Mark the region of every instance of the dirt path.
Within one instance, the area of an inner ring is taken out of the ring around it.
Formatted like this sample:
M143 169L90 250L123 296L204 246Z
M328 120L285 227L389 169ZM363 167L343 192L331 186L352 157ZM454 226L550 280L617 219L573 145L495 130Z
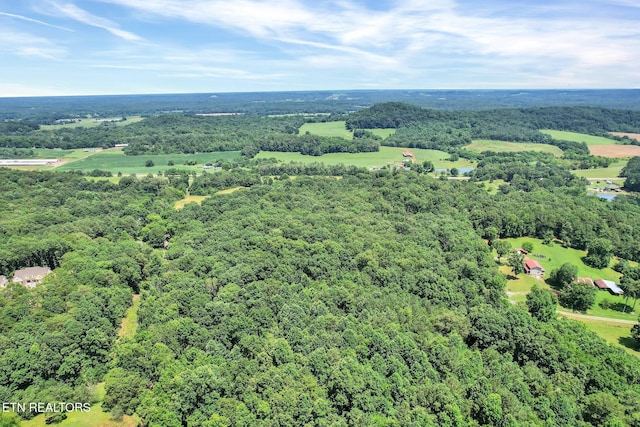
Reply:
M600 321L614 323L626 324L630 325L634 325L639 322L637 321L621 319L616 319L604 317L592 316L560 310L558 308L557 313L570 318L589 320L596 321Z

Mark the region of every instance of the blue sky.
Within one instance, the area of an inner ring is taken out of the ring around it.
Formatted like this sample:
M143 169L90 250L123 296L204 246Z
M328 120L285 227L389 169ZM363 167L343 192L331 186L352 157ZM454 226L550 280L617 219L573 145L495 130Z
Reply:
M287 0L269 1L247 0L0 0L0 96L313 90L366 89L439 89L640 88L640 0L396 0Z

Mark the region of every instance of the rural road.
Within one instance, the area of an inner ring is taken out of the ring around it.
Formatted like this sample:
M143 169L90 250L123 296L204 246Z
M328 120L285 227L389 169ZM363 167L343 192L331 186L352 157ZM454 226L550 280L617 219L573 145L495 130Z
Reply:
M623 324L634 325L639 321L612 318L593 316L576 313L558 309L557 312L559 314L571 318L606 322ZM513 292L507 291L506 293L509 298L516 295L525 295L529 292ZM517 303L514 301L510 301L514 304Z
M616 319L603 317L592 316L575 313L569 312L562 310L557 310L557 313L567 317L579 319L598 321L604 321L612 323L618 323L623 324L634 325L639 322L637 321L620 319Z

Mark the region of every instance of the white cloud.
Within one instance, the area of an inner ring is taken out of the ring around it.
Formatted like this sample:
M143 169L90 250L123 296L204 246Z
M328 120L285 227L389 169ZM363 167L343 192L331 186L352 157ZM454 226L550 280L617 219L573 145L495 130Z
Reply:
M53 28L71 32L74 32L74 30L64 27L55 25L42 21L31 18L25 16L14 14L4 12L0 12L0 16L4 16L25 21L35 23Z
M31 57L38 57L48 59L60 59L66 55L66 49L56 45L49 40L45 38L22 32L3 28L0 32L0 51L6 51L20 56Z
M130 41L142 41L142 38L131 32L121 29L118 24L104 18L96 16L82 9L71 3L67 3L61 4L53 2L51 4L56 11L62 15L88 25L103 29L120 38Z

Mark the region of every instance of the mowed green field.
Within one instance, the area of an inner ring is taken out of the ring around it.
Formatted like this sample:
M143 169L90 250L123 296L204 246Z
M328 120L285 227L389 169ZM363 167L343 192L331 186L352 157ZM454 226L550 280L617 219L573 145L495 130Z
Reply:
M569 248L565 248L556 242L550 245L543 245L541 239L529 238L513 238L511 239L503 239L510 243L515 248L521 247L524 242L528 241L532 243L534 248L528 257L538 261L546 271L547 278L551 270L557 269L563 264L568 262L578 267L578 277L587 277L593 279L606 279L618 282L621 275L610 268L600 270L591 267L584 264L581 258L585 256L587 252ZM543 255L544 258L533 257L531 254L536 254ZM612 259L611 266L615 263Z
M525 143L519 143L491 140L474 140L472 143L464 147L469 150L477 152L493 151L494 152L520 152L524 151L547 152L552 154L557 157L561 157L563 153L560 148L547 144Z
M339 164L350 165L361 167L383 167L389 164L396 165L401 163L404 158L401 154L408 149L404 148L380 146L380 152L352 153L331 153L320 156L315 156L303 155L299 153L264 151L259 153L255 158L274 158L281 162L322 163L329 165L335 165ZM450 155L446 152L435 150L409 149L415 154L417 162L422 162L428 160L433 162L436 167L467 167L461 165L465 162L450 162L446 160Z
M97 169L109 171L115 175L119 172L125 175L136 174L143 174L163 172L170 168L191 170L198 173L203 171L202 166L209 162L213 163L219 160L229 161L239 157L240 153L237 151L204 153L196 154L173 154L153 155L125 156L121 149L110 149L95 153L86 157L68 163L56 168L56 170L65 171L81 170L87 172ZM188 160L196 160L198 164L195 166L187 166L183 163ZM148 167L144 166L149 159L153 162L154 166ZM168 163L171 160L175 163L174 166L169 166Z
M541 130L541 132L550 136L556 140L572 141L579 142L585 142L588 146L595 145L614 145L617 143L615 140L603 137L589 135L580 133L563 131L551 130Z
M619 160L610 164L610 166L606 168L599 168L580 170L576 170L572 171L573 174L580 177L589 178L614 178L619 176L622 170L627 164L628 160Z
M307 132L314 135L333 137L341 137L350 140L353 138L353 133L345 128L345 121L331 121L333 122L310 123L306 123L301 126L299 130L299 134L304 134ZM390 135L395 133L396 129L366 129L375 135L379 136L384 139Z

